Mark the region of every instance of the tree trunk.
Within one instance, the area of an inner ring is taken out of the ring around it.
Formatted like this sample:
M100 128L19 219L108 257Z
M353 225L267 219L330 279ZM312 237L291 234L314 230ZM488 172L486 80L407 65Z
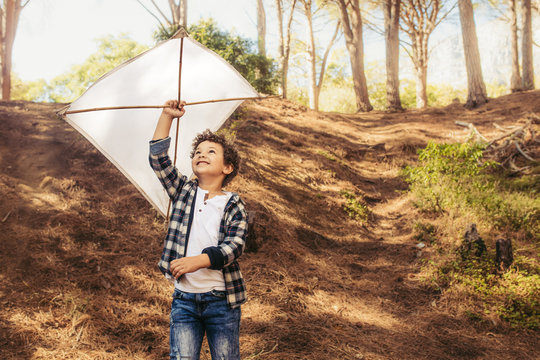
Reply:
M27 2L23 5L17 0L6 0L4 3L4 7L2 10L2 21L5 26L0 29L2 42L1 47L0 59L2 68L1 72L2 80L2 100L10 100L11 96L11 80L12 58L12 51L19 19L20 13Z
M266 56L266 48L265 44L266 34L266 19L264 7L263 0L257 0L257 21L258 43L258 53L261 55Z
M318 80L316 85L316 89L315 96L317 108L319 104L319 98L323 83L326 67L327 60L331 49L335 42L339 33L340 26L340 22L338 21L333 35L326 49L322 59Z
M398 111L403 110L401 103L399 91L399 24L400 0L384 0L383 7L385 30L386 60L386 81L387 103L387 110L394 111Z
M346 44L350 58L352 75L357 107L357 112L367 112L373 109L369 99L367 88L367 83L365 75L364 64L363 33L359 0L346 1L344 0L335 0L340 10L340 16L342 28L345 35Z
M317 110L319 109L318 98L317 78L316 67L316 61L315 44L313 28L313 22L311 8L312 3L308 0L303 0L304 7L306 19L308 42L308 48L307 50L309 62L309 77L310 81L309 92L309 105L311 109Z
M187 4L188 0L181 0L180 3L179 9L180 11L179 17L180 21L180 25L185 29L187 28Z
M487 93L483 79L479 52L478 47L478 42L475 28L474 15L471 0L458 0L463 42L468 84L468 96L466 104L466 108L473 108L477 106L487 103Z
M412 58L415 69L416 95L416 108L420 109L428 107L427 88L427 71L428 67L427 63L428 57L428 34L424 32L419 32L413 40L413 54Z
M286 31L286 35L284 35L283 26L283 11L282 0L276 0L276 7L278 19L279 43L279 48L278 50L280 67L281 71L281 78L282 96L285 100L287 97L287 82L289 62L290 48L291 28L296 2L296 0L293 0L291 3L290 10L287 23Z
M410 40L410 50L406 49L415 67L417 82L416 86L417 108L423 108L427 106L427 70L429 55L428 41L431 34L438 25L450 12L452 8L443 12L444 2L427 0L403 0L401 3L400 14L402 29L408 36Z
M512 263L513 262L513 258L512 243L510 239L505 239L501 238L496 240L496 262L500 269L504 271L507 270Z
M416 78L416 106L418 109L427 108L427 65L420 64L415 66L416 74L415 72Z
M512 67L510 84L511 92L517 92L522 90L522 84L520 73L519 64L518 41L518 36L516 0L510 0L510 4L509 8L510 14L511 36L511 45Z
M533 41L532 34L531 0L523 0L522 3L523 25L522 34L522 70L523 74L522 83L523 90L534 90L534 79L533 56L533 49L532 45Z
M333 35L328 45L322 58L320 69L317 77L317 57L315 39L313 25L312 0L301 0L304 5L305 14L307 22L308 48L308 56L310 65L309 68L310 86L309 93L310 109L319 110L319 98L323 83L327 60L331 49L332 48L339 33L340 26L340 22L338 21Z

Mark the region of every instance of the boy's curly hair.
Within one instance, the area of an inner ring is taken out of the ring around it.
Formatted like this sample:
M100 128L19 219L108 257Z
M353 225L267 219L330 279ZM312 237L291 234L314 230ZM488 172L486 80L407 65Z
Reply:
M205 141L209 141L211 142L220 144L223 148L224 163L227 165L233 165L233 171L224 178L222 186L225 186L232 181L232 180L238 173L239 168L241 160L237 150L233 143L227 140L225 136L221 134L214 133L208 129L207 129L196 136L193 141L191 155L190 153L190 158L193 158L198 145Z

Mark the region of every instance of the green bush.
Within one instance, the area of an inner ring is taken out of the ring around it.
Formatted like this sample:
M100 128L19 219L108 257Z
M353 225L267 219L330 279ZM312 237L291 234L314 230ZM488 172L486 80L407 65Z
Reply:
M369 211L366 205L362 203L361 199L357 199L355 194L346 190L341 191L341 195L345 198L346 202L343 206L343 210L347 213L350 218L361 221L362 222L366 222L368 218Z
M46 81L42 79L35 81L24 82L13 72L11 78L12 76L11 98L14 100L37 101L37 102L46 101L47 99L46 92L47 94L47 85Z
M528 185L519 185L519 180L506 178L505 173L496 169L496 163L492 161L482 161L484 145L467 143L443 144L429 143L427 147L419 152L419 166L405 168L404 173L406 180L411 184L410 188L416 197L417 205L424 209L437 212L449 210L463 211L471 213L477 218L482 220L497 230L523 231L531 239L537 237L540 232L539 220L540 216L540 201L537 196L537 190Z
M442 222L447 218L447 222L457 224L474 221L487 233L496 236L503 234L513 240L515 260L508 271L502 272L495 263L493 245L495 238L484 239L488 247L488 252L480 257L461 258L458 254L458 245L449 233L439 232L432 226L417 222L417 240L428 240L435 250L429 260L425 261L422 270L425 280L437 290L458 298L469 299L470 308L466 310L475 320L494 315L516 326L539 329L540 269L538 262L538 242L540 231L540 200L538 196L539 182L536 176L510 177L492 161L484 161L483 156L484 145L469 143L441 144L429 143L427 147L419 151L419 164L405 168L403 174L418 207L423 210L437 213Z

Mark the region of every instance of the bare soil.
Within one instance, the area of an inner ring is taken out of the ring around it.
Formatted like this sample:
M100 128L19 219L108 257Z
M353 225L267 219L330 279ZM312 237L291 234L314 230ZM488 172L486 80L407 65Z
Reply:
M274 99L243 105L232 121L244 162L239 176L228 189L239 192L254 215L253 233L240 263L248 285L249 301L242 307L241 346L242 359L538 359L539 333L514 329L502 321L480 322L464 315L459 303L440 303L440 295L417 280L422 255L415 246L412 227L419 215L406 192L407 184L398 176L401 168L416 161L416 150L430 142L459 141L469 131L455 124L456 120L473 123L484 135L495 131L493 124L510 125L529 113L540 113L540 90L500 97L471 112L457 103L447 107L397 113L376 112L350 115L315 112L290 102ZM62 105L21 102L0 102L0 359L163 359L168 357L168 317L172 287L157 269L166 223L114 166L70 126L54 114ZM344 189L362 199L371 212L366 223L350 218L344 210ZM202 359L211 359L205 347Z

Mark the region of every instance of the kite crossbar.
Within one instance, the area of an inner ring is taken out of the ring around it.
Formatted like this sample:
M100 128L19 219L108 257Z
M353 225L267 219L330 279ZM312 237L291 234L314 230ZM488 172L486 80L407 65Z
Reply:
M135 109L143 109L162 108L167 107L164 105L144 105L139 106L124 106L106 107L92 108L76 110L61 111L61 115L65 115L72 114L88 112L110 110ZM231 98L210 100L194 102L186 103L185 106L199 105L204 104L212 103L229 101L250 100L256 100L269 98L270 96L263 97L259 96L260 97L249 97Z

